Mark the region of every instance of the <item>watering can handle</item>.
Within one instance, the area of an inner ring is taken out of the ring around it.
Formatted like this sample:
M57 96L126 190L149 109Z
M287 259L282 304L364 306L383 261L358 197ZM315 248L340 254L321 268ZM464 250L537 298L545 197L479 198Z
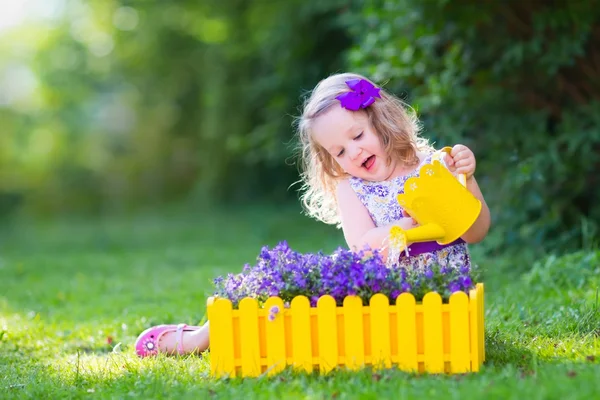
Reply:
M439 161L440 159L440 162L442 157L443 157L442 153L446 152L449 156L451 153L452 148L448 146L446 146L439 150L439 151L436 155ZM464 173L458 175L458 179L461 184L465 187L466 187L466 176Z

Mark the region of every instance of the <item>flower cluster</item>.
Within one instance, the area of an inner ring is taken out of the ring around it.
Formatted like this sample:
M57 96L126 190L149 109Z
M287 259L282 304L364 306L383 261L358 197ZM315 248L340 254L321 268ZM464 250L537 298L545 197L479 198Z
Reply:
M474 287L474 279L470 266L464 266L456 268L435 266L421 270L409 270L401 268L388 268L378 252L369 250L354 252L340 248L330 255L319 253L300 253L292 250L285 241L270 249L266 246L262 248L255 265L246 264L242 272L214 279L215 296L229 299L235 308L244 297L255 297L262 305L270 296L279 296L287 305L295 296L303 295L310 299L311 305L315 306L318 299L323 295L331 295L340 307L345 296L356 295L363 299L363 304L367 305L372 295L379 293L385 294L393 305L397 296L406 292L413 294L418 302L427 292L436 291L446 300L454 291L467 291ZM273 317L280 310L270 310Z

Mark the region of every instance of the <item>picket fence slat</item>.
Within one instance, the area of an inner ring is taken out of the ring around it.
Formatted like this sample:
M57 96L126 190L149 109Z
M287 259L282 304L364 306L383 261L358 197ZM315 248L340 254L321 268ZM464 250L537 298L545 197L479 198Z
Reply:
M286 365L286 355L284 319L282 315L284 311L284 303L279 297L270 297L265 303L265 308L267 316L267 320L265 324L266 334L268 340L265 339L267 364L269 366L268 373L270 375L274 375L282 371ZM269 315L273 307L277 307L279 311L278 313L273 315L273 318L269 319Z
M337 367L338 363L338 343L337 320L336 304L335 300L332 296L326 295L320 298L317 303L318 343L319 361L320 373L325 374Z
M240 313L240 329L243 333L240 338L241 340L241 359L242 361L241 368L243 376L252 377L259 376L261 372L260 361L259 335L258 322L258 302L252 298L245 298L240 301L239 307Z
M485 359L485 347L484 343L485 339L484 334L484 286L479 284L476 288L477 296L478 301L476 303L479 308L479 327L478 331L479 335L478 337L480 358L479 363L481 364Z
M308 299L304 296L297 296L291 301L292 325L292 357L294 367L303 370L307 372L311 372L313 367L312 362L312 346L311 339L310 316L310 304Z
M389 301L385 295L381 294L375 294L370 300L370 328L371 350L371 363L376 368L391 368L391 351L390 334Z
M425 295L423 299L423 304L424 308L423 315L423 324L424 344L425 364L424 362L425 371L429 373L440 373L444 372L442 324L442 300L439 294L434 292L430 292Z
M225 377L230 376L235 376L234 351L234 338L233 329L232 306L230 301L219 299L209 306L209 313L210 325L209 336L211 351L211 372L213 376Z
M397 315L398 348L399 366L402 370L414 372L418 371L417 352L417 339L416 316L416 303L413 295L406 293L402 293L397 299L396 303Z
M475 372L479 371L480 359L480 355L479 332L478 334L479 326L479 307L476 301L470 304L469 321L470 319L470 338L471 360L471 370ZM477 289L473 289L470 292L471 299L477 297Z
M270 297L260 309L256 299L246 298L240 301L238 310L232 310L232 303L225 299L209 299L207 303L210 329L211 375L218 377L236 376L255 377L265 372L271 375L279 373L287 366L311 373L316 366L323 375L338 367L356 370L368 365L378 368L396 367L408 372L449 373L477 372L485 358L483 284L478 284L469 294L458 292L452 295L448 304L443 304L440 295L432 292L425 295L422 303L417 304L412 294L404 293L397 297L395 305L390 305L388 298L381 294L374 295L365 307L358 296L347 296L340 308L331 296L322 296L313 308L305 296L295 297L288 308L284 308L283 301L277 297Z
M343 300L344 318L345 342L345 363L346 367L352 370L357 370L363 367L365 358L364 343L362 300L357 296L348 296Z
M452 373L461 373L468 372L470 368L469 335L468 329L469 323L469 299L465 292L456 292L451 295L449 303L450 303L450 367Z

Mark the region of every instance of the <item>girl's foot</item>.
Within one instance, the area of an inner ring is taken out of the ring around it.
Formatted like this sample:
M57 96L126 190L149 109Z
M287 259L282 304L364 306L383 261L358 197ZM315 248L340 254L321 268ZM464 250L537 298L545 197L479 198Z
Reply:
M188 326L184 324L176 325L161 325L150 328L140 334L135 345L137 356L144 357L156 355L160 352L170 355L200 353L208 348L209 340L209 332L208 323L203 326Z

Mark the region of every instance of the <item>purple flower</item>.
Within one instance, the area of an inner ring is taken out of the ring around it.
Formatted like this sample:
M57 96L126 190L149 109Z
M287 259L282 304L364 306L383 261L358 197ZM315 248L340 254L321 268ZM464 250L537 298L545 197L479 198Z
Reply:
M427 268L424 273L425 278L430 279L432 279L434 275L433 271L429 268Z
M461 279L462 286L464 290L468 290L473 286L472 283L472 279L468 276L463 276L459 279Z
M457 281L452 281L448 286L449 291L452 293L456 292L461 290L461 284Z
M407 278L407 270L405 268L401 268L400 271L400 277L402 281L405 281Z
M345 297L351 295L358 295L366 306L374 293L382 293L390 298L390 303L394 305L396 297L405 292L412 293L419 302L427 291L436 291L447 297L449 292L468 290L474 285L469 265L450 267L441 267L435 263L435 258L424 258L425 266L424 270L403 268L391 269L387 268L380 253L366 248L358 252L338 248L333 254L311 253L303 254L292 250L286 242L282 242L271 248L265 246L261 249L254 265L246 264L241 273L218 277L214 280L215 296L229 299L236 308L243 297L255 297L261 305L271 296L279 296L284 302L284 307L289 308L289 303L295 296L303 295L309 298L311 306L315 307L320 296L327 294L334 298L338 306L341 306ZM268 319L272 321L281 310L277 305L269 309Z
M268 247L266 246L264 246L261 250L259 257L260 258L264 260L270 260L271 256L271 254ZM248 263L247 265L249 266Z

